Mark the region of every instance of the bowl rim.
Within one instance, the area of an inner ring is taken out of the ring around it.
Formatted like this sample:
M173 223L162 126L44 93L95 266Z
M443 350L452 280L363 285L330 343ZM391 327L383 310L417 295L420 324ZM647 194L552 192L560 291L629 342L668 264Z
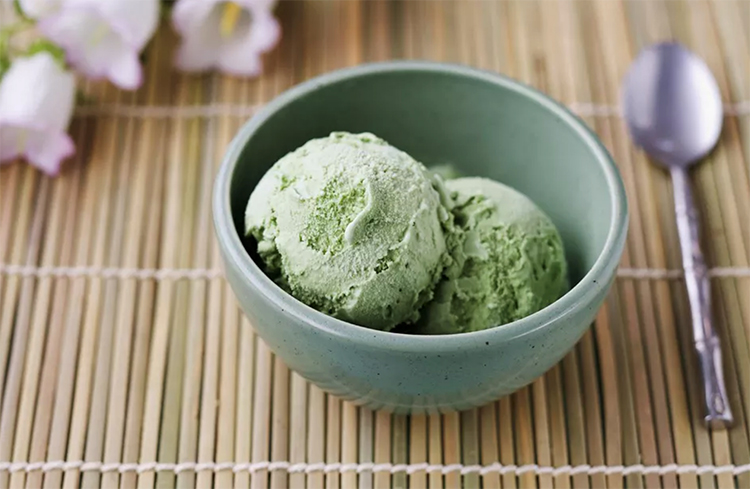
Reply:
M457 348L505 341L531 333L588 306L602 290L608 287L610 279L618 266L627 235L629 210L624 185L615 162L598 137L582 120L561 103L532 87L503 75L459 64L427 61L400 60L368 63L332 71L305 81L281 93L262 107L248 120L234 137L225 154L215 179L212 211L217 242L224 252L225 266L231 267L263 298L304 325L355 343L364 343L373 348L409 353L422 350L451 351ZM604 246L593 265L574 287L553 303L537 312L516 321L484 330L443 335L420 335L380 331L361 326L332 317L316 310L293 297L270 279L245 250L232 216L230 197L231 184L237 164L248 140L273 114L283 107L313 92L330 85L376 74L410 72L427 72L478 79L512 91L538 104L572 128L593 154L604 174L612 206L611 220Z

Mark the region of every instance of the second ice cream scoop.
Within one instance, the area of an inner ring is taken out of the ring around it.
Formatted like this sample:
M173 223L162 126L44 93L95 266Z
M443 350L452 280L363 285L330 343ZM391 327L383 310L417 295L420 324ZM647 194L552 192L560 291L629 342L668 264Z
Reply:
M456 224L464 232L463 253L457 255L461 261L454 275L447 274L436 290L434 299L425 307L417 329L421 334L447 334L482 330L520 319L545 307L559 298L567 287L567 267L561 237L551 220L526 196L503 184L484 178L460 178L446 182L446 186L455 199L454 215Z

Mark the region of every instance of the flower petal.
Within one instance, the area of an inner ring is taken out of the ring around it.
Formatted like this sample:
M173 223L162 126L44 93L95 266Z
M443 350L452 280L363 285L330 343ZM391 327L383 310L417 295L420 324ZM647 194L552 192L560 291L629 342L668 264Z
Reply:
M154 34L158 26L160 5L158 0L64 0L62 10L87 10L93 12L108 24L122 37L123 41L140 52Z
M207 18L221 0L180 0L175 5L172 12L172 20L175 30L182 35L187 35L192 33L203 26Z
M89 77L95 79L106 77L121 88L128 89L137 88L141 84L140 65L136 68L133 63L137 63L138 49L126 41L113 27L110 23L95 10L83 8L70 8L40 23L40 30L47 36L65 49L69 62Z
M0 122L0 161L9 161L19 157L24 157L33 165L50 175L56 175L59 171L62 161L74 153L75 148L72 140L65 132L20 126Z
M111 0L104 2L100 0L92 0L100 7L102 15L114 26L125 42L136 48L137 52L142 50L153 36L158 26L160 5L158 0Z
M176 63L179 69L186 71L201 71L209 69L215 65L223 42L218 26L220 21L221 13L219 9L212 9L199 25L185 37L177 53ZM197 25L193 20L182 18L186 25ZM197 13L203 15L202 11Z
M249 10L251 10L271 12L275 6L278 0L233 0L238 4L244 7Z
M104 76L109 58L104 51L95 47L112 35L111 29L97 13L89 9L68 9L41 22L38 27L49 39L58 44L65 50L69 61L87 75L96 78Z
M234 4L242 9L240 16L233 16L229 32L221 33L228 30L222 24L223 15L228 12L226 2L215 0L180 0L175 6L173 13L173 22L177 31L182 34L183 40L177 56L177 66L183 70L198 71L217 67L223 71L244 76L253 76L259 74L262 68L261 55L276 45L280 36L280 26L271 11L275 2L271 0L234 0Z
M269 12L258 11L253 13L248 33L242 38L225 43L220 51L218 63L220 69L226 72L244 76L256 76L262 71L261 54L275 45L280 36L280 28L278 22Z
M221 50L218 63L220 70L242 76L254 76L259 75L263 68L260 55L274 46L280 37L281 31L279 24L272 14L263 11L254 13L248 34L243 38L226 43Z
M49 174L56 174L62 161L73 153L74 146L66 131L72 116L75 94L75 80L72 74L63 70L49 52L40 52L30 57L16 59L0 83L0 162L25 156L28 161Z
M75 147L73 142L69 135L63 132L49 133L36 132L32 134L29 140L28 147L26 151L26 157L31 164L49 175L58 175L62 161L73 155L75 151Z
M130 90L137 89L142 83L142 70L139 59L135 53L124 48L112 61L109 67L108 74L108 78L116 85L124 89Z
M29 17L35 19L41 18L58 10L61 4L61 0L19 0L20 7L24 14Z
M253 17L248 48L261 52L265 52L273 48L277 43L281 36L281 28L278 21L270 11L258 9L251 10Z
M73 110L75 93L75 79L72 73L64 71L49 53L41 52L31 57L16 59L0 83L0 121L22 125L44 127L52 130L63 131L68 127Z
M223 49L218 63L220 71L237 76L242 76L253 77L262 73L262 64L261 55L249 52L245 52L239 49L231 50Z

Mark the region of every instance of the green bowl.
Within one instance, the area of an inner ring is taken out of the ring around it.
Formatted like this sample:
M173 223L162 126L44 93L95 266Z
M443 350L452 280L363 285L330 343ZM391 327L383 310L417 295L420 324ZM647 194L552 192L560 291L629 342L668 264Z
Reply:
M330 393L375 409L381 408L401 413L439 412L477 407L527 385L557 363L575 344L591 324L612 283L625 242L628 218L626 195L617 168L595 135L567 109L535 90L504 77L460 66L420 62L390 62L359 66L323 75L290 89L265 106L241 130L229 148L216 179L213 204L215 229L229 282L241 306L262 339L292 369ZM547 212L559 229L565 243L572 289L549 307L513 323L478 332L439 336L406 335L372 330L332 318L301 303L279 287L263 273L242 233L245 205L258 180L280 157L311 139L328 135L331 131L372 132L429 166L449 163L466 175L490 177L522 191Z

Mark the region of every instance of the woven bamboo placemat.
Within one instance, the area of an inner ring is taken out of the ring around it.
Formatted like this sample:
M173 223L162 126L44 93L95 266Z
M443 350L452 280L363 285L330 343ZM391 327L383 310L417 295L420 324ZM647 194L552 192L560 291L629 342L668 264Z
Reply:
M187 77L169 66L176 41L165 27L147 53L145 86L135 94L119 92L104 84L85 84L88 102L79 108L72 129L79 151L58 179L48 179L21 163L1 168L0 179L0 487L172 487L324 487L329 488L440 487L750 487L750 74L750 2L746 0L652 0L283 1L277 8L284 27L283 42L266 60L264 76L252 81L219 76ZM229 139L255 109L291 85L334 68L387 58L423 58L461 62L504 73L542 89L571 106L597 131L619 164L631 203L631 228L618 280L591 330L568 357L530 387L484 408L455 414L405 417L361 409L328 396L303 380L272 355L238 309L221 273L210 221L210 192L215 171ZM668 177L631 146L617 108L619 81L640 46L675 37L703 56L717 77L728 108L719 149L693 173L712 275L716 319L725 349L727 383L738 425L729 431L707 431L700 422L700 397ZM11 15L6 1L0 14Z

